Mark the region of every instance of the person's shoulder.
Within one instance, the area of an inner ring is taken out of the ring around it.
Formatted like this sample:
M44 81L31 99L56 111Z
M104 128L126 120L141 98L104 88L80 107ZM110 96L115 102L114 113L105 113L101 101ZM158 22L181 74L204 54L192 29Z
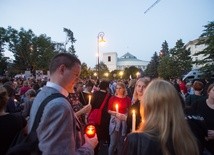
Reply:
M22 128L26 126L27 124L27 122L25 118L19 113L11 113L13 114L8 114L8 118L9 116L11 120L13 120L16 125L20 126L20 128Z
M146 144L156 142L158 142L154 139L156 138L153 138L147 134L142 132L132 132L134 133L129 133L127 136L127 137L129 141L137 141L143 143L148 143Z
M116 96L114 95L113 94L110 98L110 100L112 100L116 99Z
M33 105L34 110L39 108L39 107L45 99L53 94L58 93L60 93L49 87L44 87L37 95L33 102L32 107ZM52 109L52 108L56 109L58 108L63 109L63 107L64 107L68 108L70 105L69 101L64 97L62 96L58 97L55 97L50 100L45 107L45 111L44 112L46 112L46 110Z
M66 98L62 97L57 97L59 98L55 98L50 101L45 107L43 113L44 120L50 120L54 119L56 120L54 121L59 120L66 117L70 114L72 113L72 107L68 100Z
M22 117L21 113L10 113L8 116L12 117L10 118L18 119L22 119L23 115Z
M64 98L66 97L61 96L60 97L56 97L49 101L48 105L46 106L49 107L66 107L70 106L70 104L68 100L69 99Z
M129 142L130 143L138 142L137 141L140 135L139 133L131 132L133 133L129 133L127 136L127 139Z
M140 132L134 132L130 133L126 136L130 138L143 137L148 138L148 135L144 134L146 133Z

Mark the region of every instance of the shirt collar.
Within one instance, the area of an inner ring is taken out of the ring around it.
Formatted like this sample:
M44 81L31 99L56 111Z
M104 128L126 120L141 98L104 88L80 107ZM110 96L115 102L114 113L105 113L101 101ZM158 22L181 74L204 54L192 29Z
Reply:
M59 85L55 83L48 81L46 85L46 86L51 87L57 90L62 94L67 97L68 97L69 94L68 91Z

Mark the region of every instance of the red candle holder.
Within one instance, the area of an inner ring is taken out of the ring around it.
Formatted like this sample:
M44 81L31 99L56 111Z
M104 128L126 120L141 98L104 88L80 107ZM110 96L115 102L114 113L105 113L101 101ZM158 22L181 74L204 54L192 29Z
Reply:
M86 135L90 138L94 137L96 133L96 129L94 125L89 124L89 125L86 126L85 131Z

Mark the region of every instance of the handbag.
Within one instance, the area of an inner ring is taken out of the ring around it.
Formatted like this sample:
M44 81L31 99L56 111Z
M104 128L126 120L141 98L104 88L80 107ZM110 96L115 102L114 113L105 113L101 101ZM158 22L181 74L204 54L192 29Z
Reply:
M105 98L102 103L99 109L92 109L88 116L88 122L89 124L100 125L102 115L102 111L107 100L109 96L109 94L106 94Z
M38 143L39 143L37 135L36 130L40 122L41 118L41 117L43 113L44 108L47 104L49 102L55 98L62 97L66 98L65 96L59 93L55 93L49 96L45 99L44 99L39 108L36 115L32 128L29 134L24 134L23 130L22 132L21 130L14 139L11 145L10 146L9 150L7 151L7 155L29 155L32 153L37 154L41 154L41 152L38 147Z

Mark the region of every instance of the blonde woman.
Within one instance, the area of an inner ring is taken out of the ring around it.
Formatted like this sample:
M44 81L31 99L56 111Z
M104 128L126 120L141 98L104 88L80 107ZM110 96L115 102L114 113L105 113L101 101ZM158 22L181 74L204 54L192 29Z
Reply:
M148 86L143 95L143 99L140 103L140 109L142 120L139 130L135 132L128 135L125 143L123 151L123 155L185 155L198 155L199 153L197 144L196 140L191 131L188 125L184 115L180 99L173 85L168 82L163 80L158 79L152 81Z
M142 100L143 95L146 88L150 81L151 80L145 77L143 78L139 78L136 83L133 95L132 102L133 103L131 107L129 109L127 119L127 132L130 133L132 129L132 113L134 109L136 113L136 127L137 129L141 121L140 110L140 100Z
M115 153L115 149L117 149L117 154L120 154L123 143L125 137L127 132L126 130L127 126L126 125L126 121L119 118L118 115L119 113L125 115L127 115L128 109L130 107L131 103L131 99L127 96L127 92L125 84L122 82L118 82L116 85L116 90L115 95L111 97L109 101L108 112L111 116L110 121L109 128L110 142L108 155L114 155ZM117 109L116 107L117 104Z

